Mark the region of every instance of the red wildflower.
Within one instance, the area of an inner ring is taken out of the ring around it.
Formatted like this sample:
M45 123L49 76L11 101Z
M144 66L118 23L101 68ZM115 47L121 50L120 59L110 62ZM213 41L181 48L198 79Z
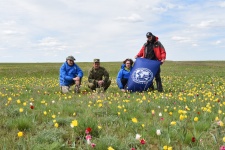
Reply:
M131 150L137 150L135 148L131 148Z
M91 140L92 139L91 135L88 134L86 137L86 140Z
M140 142L141 144L145 144L145 140L143 139L141 139Z
M220 149L221 150L225 150L225 146L221 146Z
M87 129L86 127L85 133L88 134L93 130L89 127Z
M97 145L95 143L91 143L91 147L95 148L94 147Z
M32 109L34 109L34 106L32 105L29 107Z
M196 138L194 137L192 137L192 142L195 142L196 140Z

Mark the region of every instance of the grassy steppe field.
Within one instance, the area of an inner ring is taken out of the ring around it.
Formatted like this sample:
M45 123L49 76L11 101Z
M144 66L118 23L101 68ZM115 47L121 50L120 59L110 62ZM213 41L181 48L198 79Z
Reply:
M139 93L121 93L116 84L116 75L120 68L121 62L102 62L100 66L104 66L109 72L112 83L106 93L95 93L90 91L87 87L87 79L88 71L93 63L76 63L82 68L84 75L80 94L76 94L72 91L67 94L60 94L59 81L59 69L62 63L0 63L0 148L3 150L51 150L66 149L87 150L91 149L102 150L159 150L163 149L167 150L219 150L225 143L225 68L225 61L178 62L166 61L161 67L161 73L164 92L159 94L157 91L147 91Z

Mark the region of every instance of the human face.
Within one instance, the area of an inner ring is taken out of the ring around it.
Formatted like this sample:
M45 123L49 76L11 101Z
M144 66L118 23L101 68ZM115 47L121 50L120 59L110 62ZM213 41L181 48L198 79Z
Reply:
M96 63L93 63L94 68L97 69L100 67L100 63L98 62L94 62Z
M71 66L75 63L74 62L73 60L67 60L68 65Z
M152 40L152 36L148 36L147 38L149 42L150 41Z
M131 63L128 59L125 64L126 66L126 68L130 69L131 65Z

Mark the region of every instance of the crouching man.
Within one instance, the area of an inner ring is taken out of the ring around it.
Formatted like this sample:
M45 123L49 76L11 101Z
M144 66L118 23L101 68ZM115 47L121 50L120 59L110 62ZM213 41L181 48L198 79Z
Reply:
M59 79L60 77L60 83L61 91L63 94L68 93L71 86L75 84L74 92L77 93L79 93L80 86L81 84L81 80L83 76L83 72L77 64L75 64L75 58L73 56L69 56L66 58L66 62L63 63L60 69L60 74Z
M110 85L111 83L111 80L109 78L109 74L107 70L103 67L100 66L100 60L98 59L94 59L93 66L89 71L88 78L88 87L92 90L96 90L96 88L103 88L103 89L105 92Z

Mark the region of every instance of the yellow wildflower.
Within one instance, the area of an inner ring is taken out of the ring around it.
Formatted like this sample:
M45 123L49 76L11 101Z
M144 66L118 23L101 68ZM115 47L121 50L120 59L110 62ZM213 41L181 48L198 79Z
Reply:
M172 120L171 125L176 125L176 123L177 122L173 121Z
M55 123L54 125L57 129L59 125L58 124L58 123Z
M42 113L45 115L47 115L47 112L45 111Z
M223 142L225 142L225 137L223 137Z
M134 118L136 117L132 118L132 122L137 123L138 122L136 118Z
M180 115L179 119L180 117L180 120L184 120L182 119L186 118L182 115Z
M77 120L73 120L71 124L71 126L72 128L78 126L78 121Z
M152 109L151 111L154 116L155 112L154 109L153 111Z
M216 116L215 121L219 121L219 118L217 117Z
M19 112L23 112L23 108L21 108L20 107Z
M225 125L224 124L222 121L219 121L219 124L221 127Z
M163 146L163 150L167 150L168 148L168 146Z
M18 134L18 137L22 137L23 136L23 132L18 132L17 136Z
M115 150L111 147L112 146L108 147L108 150Z
M172 150L172 147L168 147L168 150Z
M196 122L198 122L198 117L195 117L194 120Z

